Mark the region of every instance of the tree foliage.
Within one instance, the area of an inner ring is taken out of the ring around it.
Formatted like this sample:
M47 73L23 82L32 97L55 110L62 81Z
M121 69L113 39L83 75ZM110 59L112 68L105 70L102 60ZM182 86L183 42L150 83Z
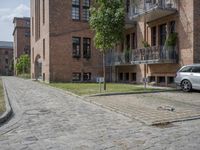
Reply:
M30 57L26 54L22 55L21 54L20 58L18 58L16 65L17 74L28 73L30 72Z
M93 30L95 31L95 44L96 48L100 49L101 51L105 53L106 51L107 50L113 48L117 42L118 42L122 39L124 31L125 14L124 5L124 1L122 0L96 0L94 3L93 7L91 9L90 25Z

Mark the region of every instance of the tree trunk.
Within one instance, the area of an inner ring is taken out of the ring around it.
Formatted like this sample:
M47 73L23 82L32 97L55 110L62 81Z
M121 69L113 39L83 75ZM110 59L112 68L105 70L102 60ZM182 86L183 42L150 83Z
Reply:
M103 52L103 70L104 84L104 91L106 91L106 67L105 56L105 52Z

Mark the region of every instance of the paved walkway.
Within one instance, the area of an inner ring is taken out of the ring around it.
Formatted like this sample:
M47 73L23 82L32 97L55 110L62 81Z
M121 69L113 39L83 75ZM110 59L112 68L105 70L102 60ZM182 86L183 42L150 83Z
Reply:
M135 120L86 102L71 96L60 90L57 90L44 85L25 80L12 77L4 78L3 77L15 114L11 120L5 125L0 127L0 150L145 150L149 149L156 150L163 150L167 149L172 150L199 150L200 144L200 120L197 120L173 124L173 126L168 126L168 128L162 128L147 126Z
M87 100L94 103L113 110L124 114L132 118L138 119L142 122L146 123L147 125L151 125L161 123L165 123L177 121L182 121L200 118L200 98L199 100L200 93L187 93L179 92L175 91L177 92L164 92L158 93L136 94L125 95L109 96L104 96L88 97Z

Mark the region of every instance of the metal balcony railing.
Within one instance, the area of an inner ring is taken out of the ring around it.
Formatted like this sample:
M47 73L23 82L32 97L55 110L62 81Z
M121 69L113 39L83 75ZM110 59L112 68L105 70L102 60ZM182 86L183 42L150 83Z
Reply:
M177 63L178 59L178 54L177 49L174 45L174 47L167 46L169 47L161 46L151 46L153 47L142 48L128 51L124 52L116 52L114 51L107 53L106 58L106 65L109 66L129 65L140 64L154 64L173 63Z
M141 1L141 2L131 6L130 5L131 9L130 7L130 13L128 14L129 18L133 19L134 20L138 20L136 19L139 15L140 16L147 13L148 12L152 12L150 11L154 10L153 13L157 13L156 12L156 10L158 10L158 14L161 14L161 16L164 16L164 14L169 15L171 11L171 13L173 13L177 10L178 6L177 8L177 0L154 0L156 1L152 0L143 0L145 1ZM166 11L166 13L159 13L162 11ZM152 14L154 15L156 14Z
M111 52L106 55L106 64L107 66L111 66L116 65L114 66L119 65L126 65L131 64L132 58L132 51L127 51L125 52Z
M170 47L158 46L154 46L152 47L143 48L139 49L133 50L132 55L132 59L131 63L133 64L144 63L150 64L159 63L173 63L177 62L178 58L176 47Z

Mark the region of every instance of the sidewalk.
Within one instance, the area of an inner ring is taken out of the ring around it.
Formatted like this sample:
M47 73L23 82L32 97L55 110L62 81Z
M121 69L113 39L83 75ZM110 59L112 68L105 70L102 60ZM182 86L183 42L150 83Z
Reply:
M186 93L178 92L166 92L162 93L154 93L138 94L111 96L103 96L91 97L85 98L89 101L96 104L101 106L123 114L131 118L137 119L146 124L149 125L161 124L166 123L196 119L200 118L200 107L199 103L194 103L186 102L186 100L184 100L184 96L187 100L187 96L184 94ZM196 93L196 100L200 96L199 93ZM181 99L180 96L177 95L181 95ZM171 108L172 110L169 109Z

